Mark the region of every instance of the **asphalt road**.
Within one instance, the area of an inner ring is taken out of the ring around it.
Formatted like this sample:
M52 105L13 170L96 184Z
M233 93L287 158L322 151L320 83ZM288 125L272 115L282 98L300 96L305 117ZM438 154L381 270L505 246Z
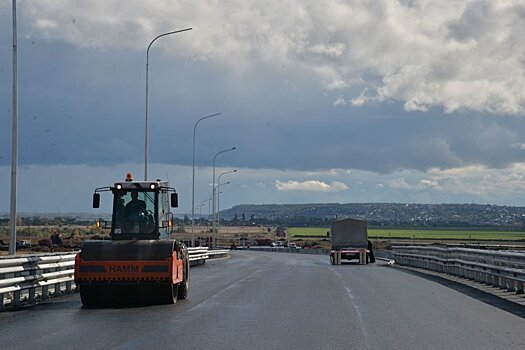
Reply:
M207 262L204 266L192 268L190 298L173 305L93 310L83 309L77 294L14 312L0 313L0 348L5 349L297 349L525 349L525 319L439 283L381 264L331 266L326 256L246 251L235 251L230 258Z

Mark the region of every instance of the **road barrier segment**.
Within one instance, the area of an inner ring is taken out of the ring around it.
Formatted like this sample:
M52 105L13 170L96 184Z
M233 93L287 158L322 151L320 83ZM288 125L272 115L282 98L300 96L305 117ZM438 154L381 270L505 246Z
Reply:
M525 270L525 253L490 250L473 249L449 247L403 246L392 247L392 256L396 264L409 266L438 272L456 276L500 288L518 294L524 294Z
M275 247L253 246L249 248L250 250L261 251L273 252L290 253L309 254L322 255L326 255L330 254L330 250L326 249L319 248L305 249L298 248L282 247Z
M0 258L0 312L8 308L18 308L25 304L48 300L50 298L74 292L76 288L74 281L74 259L78 252L50 253L28 256L9 256ZM204 264L206 260L228 256L229 250L210 250L206 247L188 248L190 266Z

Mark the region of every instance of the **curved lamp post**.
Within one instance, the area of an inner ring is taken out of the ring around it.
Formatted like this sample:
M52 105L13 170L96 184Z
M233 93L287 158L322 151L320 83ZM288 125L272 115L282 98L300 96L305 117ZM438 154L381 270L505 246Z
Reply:
M197 207L194 208L196 209L194 210L199 209L199 219L203 218L202 217L202 207L206 205L206 203L205 203L206 201L202 201Z
M213 158L213 169L212 190L212 199L213 197L212 204L212 232L215 233L215 202L216 204L215 195L216 191L215 182L215 162L218 155L231 151L236 150L236 147L232 147L232 148L220 151L221 152L216 153L214 157ZM215 249L215 241L214 239L213 245L213 249Z
M230 181L224 183L220 183L220 181L217 182L219 182L217 188L217 236L219 236L220 224L220 213L219 215L220 209L220 194L223 192L221 191L220 190L220 186L227 185L231 183Z
M220 182L222 176L228 174L235 173L237 172L237 168L233 170L224 172L220 174L219 174L217 182L218 182L217 192L219 192L219 187L224 184L222 184ZM219 214L220 210L219 203L219 193L217 196L217 235L218 233L218 232L220 224ZM225 184L229 184L231 182L226 182L228 183L223 183Z
M195 149L196 129L198 124L202 121L206 119L221 115L221 113L214 113L216 114L209 115L201 118L195 123L193 131L193 155L192 160L193 158L192 165L192 208L194 208L192 211L191 236L191 246L194 247L195 245L194 225L195 209Z
M209 221L211 218L211 204L212 196L211 196L207 199L208 203L208 213L207 220Z
M148 46L147 50L146 59L146 78L145 101L145 150L144 181L147 181L148 152L148 96L149 86L148 88L149 80L149 52L152 45L155 41L164 36L170 35L187 31L194 29L192 28L188 28L180 30L174 31L164 33L159 35L152 40Z
M199 209L199 226L203 225L202 224L202 206L203 208L206 204L207 199L200 202L200 204L194 210ZM192 242L194 245L195 247L195 242ZM201 244L202 243L199 243L199 247ZM200 239L199 242L201 242Z

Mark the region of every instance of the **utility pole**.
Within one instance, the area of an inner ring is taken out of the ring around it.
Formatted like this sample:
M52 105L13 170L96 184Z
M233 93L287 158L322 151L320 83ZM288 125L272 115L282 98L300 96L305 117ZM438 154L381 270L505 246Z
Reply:
M17 198L17 177L18 155L18 81L17 58L17 39L16 16L16 0L12 0L13 33L13 85L12 108L12 156L11 179L11 190L10 213L9 238L9 255L16 255L16 228L17 206L16 202Z

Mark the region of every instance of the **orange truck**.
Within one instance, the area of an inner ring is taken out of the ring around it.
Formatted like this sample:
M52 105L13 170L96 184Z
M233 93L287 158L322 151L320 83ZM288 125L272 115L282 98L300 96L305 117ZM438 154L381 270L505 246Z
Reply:
M352 218L344 218L346 219L334 220L331 224L331 245L330 260L332 265L337 265L341 264L341 260L358 260L360 264L368 264L373 256L371 245L369 245L366 221Z
M189 258L187 249L184 244L170 238L173 228L173 214L169 209L178 206L178 195L165 181L134 181L129 173L125 181L116 183L112 186L97 188L93 196L93 208L100 208L100 192L111 192L113 196L113 206L111 223L105 222L96 223L101 227L110 230L110 240L89 240L84 242L80 253L76 256L74 279L79 289L82 303L85 307L174 303L179 299L187 299L189 288Z

